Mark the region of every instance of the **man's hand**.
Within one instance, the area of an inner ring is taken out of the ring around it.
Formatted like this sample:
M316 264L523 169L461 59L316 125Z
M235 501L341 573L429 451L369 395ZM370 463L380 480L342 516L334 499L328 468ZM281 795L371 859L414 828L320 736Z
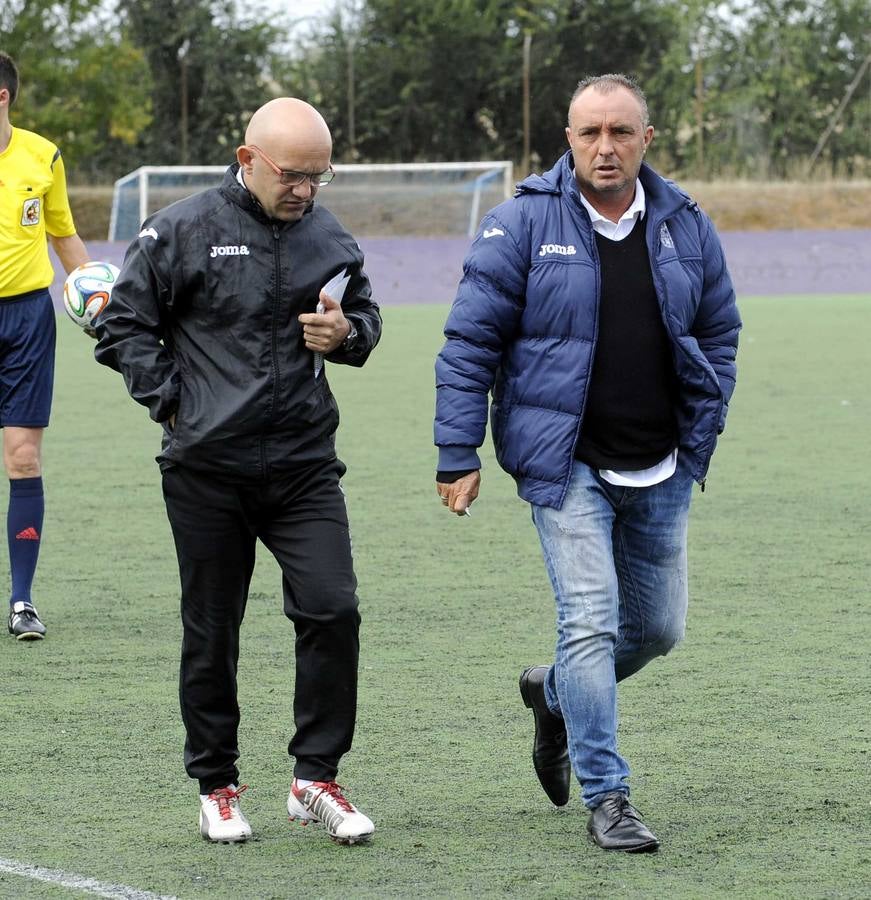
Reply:
M436 482L436 488L443 504L452 512L460 516L465 515L468 508L478 496L480 485L480 472L476 470L451 483L442 483Z
M339 347L350 332L350 324L344 316L340 303L332 298L322 290L319 298L324 311L320 313L311 313L301 314L298 318L303 327L303 333L306 348L312 351L327 354Z

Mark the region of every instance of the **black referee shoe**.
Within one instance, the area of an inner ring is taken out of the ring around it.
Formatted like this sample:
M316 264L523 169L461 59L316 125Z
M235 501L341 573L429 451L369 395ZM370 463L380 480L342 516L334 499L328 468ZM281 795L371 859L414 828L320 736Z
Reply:
M47 632L34 607L21 601L16 601L10 609L8 624L9 633L16 637L19 641L42 640Z

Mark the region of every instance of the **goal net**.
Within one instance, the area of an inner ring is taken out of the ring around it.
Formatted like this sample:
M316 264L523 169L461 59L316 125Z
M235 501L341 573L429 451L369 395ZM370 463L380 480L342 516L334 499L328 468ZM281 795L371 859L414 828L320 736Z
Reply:
M353 234L369 236L393 236L474 235L481 218L487 210L513 194L513 164L507 161L479 161L473 162L385 164L335 164L336 178L331 184L320 189L319 199ZM138 234L142 221L160 208L194 193L221 183L226 166L143 166L115 182L108 239L114 241L130 241Z

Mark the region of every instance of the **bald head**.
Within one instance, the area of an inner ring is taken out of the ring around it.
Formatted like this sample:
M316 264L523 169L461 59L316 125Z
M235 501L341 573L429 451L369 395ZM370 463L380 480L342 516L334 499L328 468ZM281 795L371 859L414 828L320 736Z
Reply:
M262 106L253 114L246 129L245 142L249 145L254 144L265 149L291 146L299 150L306 151L310 149L321 152L325 146L331 153L332 143L330 131L322 116L312 105L295 98L284 97L273 99Z
M322 116L313 106L299 99L284 97L274 99L261 106L251 117L245 135L245 143L236 150L246 186L269 216L284 221L298 221L311 205L318 188L318 176L331 168L332 141L329 129ZM291 183L292 179L285 178L284 173L296 173L298 183Z

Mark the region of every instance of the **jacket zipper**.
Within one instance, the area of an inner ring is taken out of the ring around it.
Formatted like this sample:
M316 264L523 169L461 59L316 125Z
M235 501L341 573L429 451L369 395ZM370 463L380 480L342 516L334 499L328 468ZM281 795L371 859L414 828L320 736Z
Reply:
M568 492L571 481L571 474L574 461L574 453L581 431L586 403L589 391L590 380L598 338L598 331L601 295L601 269L594 231L591 222L586 235L589 242L590 254L593 259L596 278L596 299L594 329L590 362L586 374L586 387L581 401L578 424L576 429L568 478L564 482L560 504L561 508ZM578 233L582 240L584 236L581 232L584 224L584 216L589 222L589 217L579 197L572 195L572 199L578 208L581 218L578 223Z
M696 363L684 349L680 343L676 340L670 324L667 309L667 299L664 279L662 278L655 252L649 241L646 240L648 255L651 265L651 270L654 280L660 313L663 324L669 336L672 346L695 367ZM659 235L662 226L668 216L653 220L653 227L650 233L651 239L655 240L654 236ZM713 453L713 445L706 451L703 468L707 472ZM706 475L699 483L702 493L705 489ZM715 430L719 420L719 414L715 426ZM722 394L723 390L717 386Z
M280 370L278 354L278 320L281 292L280 234L278 226L273 223L275 286L275 292L273 301L271 331L271 343L273 378L273 389L270 420L278 407L280 387ZM268 459L266 451L266 440L265 435L261 442L261 463L264 476L268 478L270 473Z

